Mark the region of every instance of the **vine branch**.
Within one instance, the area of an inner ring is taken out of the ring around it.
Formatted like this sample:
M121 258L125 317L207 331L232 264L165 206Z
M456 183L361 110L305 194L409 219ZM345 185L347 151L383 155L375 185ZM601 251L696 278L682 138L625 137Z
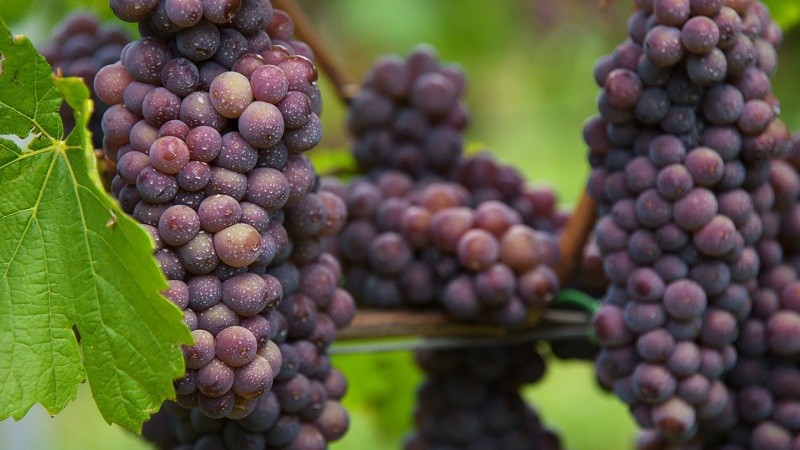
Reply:
M285 11L292 19L294 23L296 35L313 50L318 64L334 85L341 100L347 105L356 96L359 90L359 84L356 80L338 61L313 26L305 13L295 0L272 0L273 5L277 8Z
M561 256L555 268L557 274L562 283L565 284L570 280L575 271L579 267L583 249L585 246L596 219L596 213L597 206L594 200L584 191L578 204L565 226L560 239L560 246Z
M331 350L331 354L364 353L421 349L435 349L484 346L543 340L552 341L579 338L588 338L589 317L585 312L579 311L555 310L537 311L527 323L519 327L511 328L485 324L456 322L439 312L399 311L383 311L359 309L351 324L338 332L334 346Z
M461 348L491 347L499 345L504 345L538 341L545 341L549 342L580 339L587 339L587 326L581 325L567 325L565 326L556 326L540 329L534 329L500 338L474 337L465 336L461 337L449 337L423 338L381 341L345 341L344 343L337 339L329 351L330 355L343 354L351 354L424 350L439 350Z
M413 336L439 337L448 336L470 336L499 337L515 331L498 325L462 322L455 321L443 313L432 311L416 311L402 310L390 311L358 310L351 324L347 327L341 330L337 336L340 340ZM525 324L521 325L517 330L534 327L542 318L543 310L533 311Z

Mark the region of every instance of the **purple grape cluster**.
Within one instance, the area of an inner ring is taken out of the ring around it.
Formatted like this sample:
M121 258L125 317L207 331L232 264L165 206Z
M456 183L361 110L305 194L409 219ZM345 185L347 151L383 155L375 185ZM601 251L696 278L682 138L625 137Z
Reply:
M800 274L800 249L798 242L800 231L797 227L797 212L800 207L800 158L800 134L793 138L793 148L788 158L771 161L769 183L758 194L757 202L763 226L763 236L755 248L760 262L759 289L754 297L752 312L743 326L743 334L740 340L740 353L751 356L771 355L778 358L796 359L800 354Z
M347 207L348 219L340 234L329 242L330 248L340 258L345 269L346 287L361 305L382 308L408 306L416 308L435 307L460 320L488 320L511 326L523 323L531 309L544 307L559 288L559 281L552 267L558 257L558 247L553 233L535 230L524 224L520 214L502 202L489 200L476 206L468 190L455 182L415 183L409 175L395 171L387 171L373 179L366 177L356 178L345 186L334 180L323 180L323 187L341 197Z
M119 60L122 49L132 40L126 31L120 27L112 24L102 24L96 16L88 13L76 13L65 18L57 25L57 29L46 45L42 46L41 52L53 69L68 77L81 77L88 85L94 101L95 111L92 115L89 124L89 129L92 133L94 148L101 148L103 135L101 124L101 118L107 107L94 92L92 81L100 69ZM64 128L67 133L75 126L74 117L68 105L64 103L60 111Z
M560 255L555 235L569 216L556 210L556 197L550 189L526 187L522 175L512 167L498 163L488 152L465 158L461 133L468 123L468 110L458 99L465 87L464 75L457 66L439 67L435 51L420 46L405 60L395 56L382 57L365 77L363 89L350 106L348 126L355 139L353 152L362 174L345 184L331 178L322 179L322 189L342 198L347 208L347 223L337 237L327 240L325 248L338 256L345 270L345 287L362 306L377 308L427 308L441 310L458 321L488 321L505 326L523 325L533 309L543 309L559 289L560 282L552 267ZM417 356L429 378L420 390L416 420L418 431L407 439L405 449L463 448L486 449L503 448L560 449L556 435L542 427L538 417L519 395L520 385L538 380L544 369L544 362L531 344L487 349L422 352Z
M800 159L800 135L794 137L794 150L787 160L778 159L770 162L770 183L759 190L756 201L763 226L763 234L755 248L761 266L758 278L751 281L755 286L745 319L739 321L740 333L735 344L739 357L735 365L723 380L731 392L726 406L724 426L714 433L704 433L682 448L741 450L791 450L800 447L800 396L796 387L800 384L800 365L797 360L798 328L797 320L800 306L798 250L792 236L798 231L791 225L793 212L800 200ZM644 432L636 446L643 450L658 450L674 448L674 444L665 441L658 433Z
M183 348L187 373L174 382L177 400L164 408L181 448L327 448L327 442L339 438L347 428L347 416L338 402L346 387L340 374L332 369L327 351L338 329L348 324L354 313L354 299L338 286L342 275L338 259L322 251L321 238L338 233L347 215L343 201L328 192L317 192L318 176L303 152L313 148L321 139L320 100L316 71L308 46L292 39L293 25L289 16L262 0L112 0L109 5L120 19L138 22L142 37L123 48L120 61L100 69L93 83L100 99L110 105L102 119L106 156L118 163L112 189L124 209L140 222L155 241L155 256L171 287L163 294L184 310L185 320L194 338L194 345Z
M800 263L797 242L797 229L793 223L800 200L800 135L795 135L792 151L787 159L771 160L769 184L760 190L754 202L758 205L763 227L763 236L755 248L761 264L758 287L752 298L751 314L740 325L741 332L736 344L740 359L727 378L727 382L732 388L736 422L719 441L731 450L764 449L788 450L800 447L800 399L797 388L800 377L800 365L797 358L800 354Z
M341 267L333 255L322 253L313 262L297 265L285 263L267 270L283 289L283 298L277 307L268 313L246 318L240 317L239 326L229 326L210 339L216 341L216 358L229 365L231 358L240 358L244 353L239 346L228 348L225 333L236 333L240 329L251 330L258 342L255 359L270 373L266 377L257 369L241 377L234 368L233 409L227 415L209 414L206 402L221 403L227 395L206 400L203 392L186 393L194 384L201 388L201 372L212 365L206 365L197 372L190 370L184 378L176 381L177 403L168 402L145 426L144 435L162 449L250 449L279 448L312 450L327 448L327 443L341 438L349 426L348 415L340 403L347 386L342 374L333 368L326 352L336 335L336 330L348 324L354 313L354 304L351 295L336 286L341 277ZM185 348L187 367L207 352L198 336L208 334L203 329L192 331L196 338L195 346ZM246 389L263 380L269 385L263 393L241 400L237 387ZM222 364L212 370L224 370ZM207 356L215 357L212 348ZM217 383L225 377L216 377Z
M468 157L463 156L463 133L470 112L459 99L466 84L464 72L456 65L440 66L434 49L420 45L404 60L394 55L381 58L365 76L361 92L350 105L348 126L355 139L353 152L363 175L344 185L335 180L323 180L323 187L344 199L348 210L348 222L339 237L328 241L328 250L337 254L345 269L346 286L361 305L380 308L410 307L443 309L457 320L485 319L507 325L521 325L531 309L544 307L560 287L552 266L559 255L554 236L569 217L556 209L556 198L551 189L528 187L517 169L497 162L487 151Z
M402 171L418 178L430 175L447 175L463 152L463 137L460 131L465 128L469 120L466 108L460 100L466 86L465 77L461 68L455 64L441 65L434 49L428 46L418 46L404 59L395 55L384 56L378 60L364 78L360 92L349 105L348 128L355 140L354 154L360 169L366 173L390 169Z
M406 440L404 448L408 450L422 450L446 448L485 449L556 450L561 448L560 440L554 432L544 427L535 411L527 405L520 393L522 386L538 381L545 372L545 360L537 353L535 343L450 350L427 350L417 352L417 360L427 377L418 390L418 402L414 417L416 429Z
M773 207L769 196L771 160L787 153L790 146L788 128L778 119L778 103L771 91L770 78L776 67L776 49L782 34L762 3L755 1L691 0L639 0L629 22L629 38L595 65L595 78L603 90L598 99L599 116L589 119L583 129L592 168L587 190L599 203L600 217L594 230L610 286L593 324L603 349L597 360L598 380L628 404L636 421L649 435L682 449L710 442L736 424L735 388L728 382L745 353L738 344L748 332L745 323L756 307L759 270L765 266L762 244L767 227L763 214Z

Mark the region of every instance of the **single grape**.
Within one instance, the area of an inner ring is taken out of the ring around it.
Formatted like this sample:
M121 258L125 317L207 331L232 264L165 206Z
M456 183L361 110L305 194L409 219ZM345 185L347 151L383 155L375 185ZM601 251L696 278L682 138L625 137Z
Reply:
M250 81L244 75L231 71L218 75L212 82L209 89L210 100L215 109L223 116L229 118L238 118L242 113L253 101L253 93L250 87Z
M240 326L231 326L219 332L215 338L216 357L224 363L231 367L239 367L249 363L256 357L257 343L255 336L248 330Z
M203 200L198 209L197 214L199 218L199 222L203 229L211 233L215 233L238 223L242 217L243 212L239 202L230 196L216 194L218 195L212 195Z
M222 301L233 311L242 316L251 316L261 313L266 307L275 305L280 297L279 293L275 291L275 286L270 286L265 279L268 275L263 277L253 273L244 273L225 280L222 284Z
M159 220L158 227L159 232L163 240L169 245L178 246L182 245L194 238L200 229L200 221L195 211L188 207L180 205L176 205L168 208L161 216Z
M202 275L191 278L187 283L189 294L189 304L192 309L199 311L206 309L220 302L222 298L222 285L219 279L211 275Z
M176 43L179 50L183 56L193 61L201 61L209 59L215 54L219 47L220 43L220 34L218 28L212 23L206 20L202 19L192 26L178 31L176 35Z
M219 132L215 129L209 126L198 126L192 128L186 136L185 143L190 152L192 160L208 163L212 162L217 156L221 150L222 146L222 138Z
M212 361L215 356L215 344L213 335L205 330L198 329L191 332L194 342L193 346L183 346L183 352L186 363L187 369L200 369Z
M220 259L225 263L235 267L243 267L249 265L257 259L261 249L261 239L259 233L250 225L239 223L226 228L214 234L214 248Z
M221 303L217 303L217 304L201 312L197 315L198 327L208 331L215 336L224 329L239 324L239 320L237 315L225 305Z
M190 273L200 275L212 272L218 265L220 261L214 249L213 238L211 234L201 230L190 240L177 249L177 253L181 263Z
M151 145L149 155L150 164L156 169L166 174L177 174L188 162L190 158L190 153L188 148L184 142L178 138L170 136L165 136L158 139Z
M507 267L501 264L496 264L477 273L474 278L475 290L476 294L481 302L491 307L499 307L505 305L516 290L516 282L512 271Z
M218 359L214 359L197 372L197 382L200 392L210 397L218 397L229 391L233 385L234 377L234 373L232 369L222 361Z
M284 124L283 117L279 109L275 106L269 103L260 101L254 101L247 106L243 111L239 119L239 130L243 137L252 145L259 148L267 148L273 146L280 140L284 133Z
M258 168L251 171L247 177L247 193L245 199L249 202L253 203L269 211L274 211L284 206L289 199L290 191L289 182L286 177L282 172L275 169L267 168Z

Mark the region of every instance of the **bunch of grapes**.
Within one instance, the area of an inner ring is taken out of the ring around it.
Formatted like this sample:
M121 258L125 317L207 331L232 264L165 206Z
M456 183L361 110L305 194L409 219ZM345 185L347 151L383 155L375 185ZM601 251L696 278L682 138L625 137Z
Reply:
M487 320L507 327L523 324L533 309L542 309L557 293L560 283L552 267L560 254L554 234L564 225L568 216L556 210L556 197L550 189L526 187L522 176L515 168L498 163L488 152L464 158L462 132L468 121L468 109L458 100L466 84L461 70L454 66L440 68L433 49L417 47L405 61L395 56L382 57L366 76L362 90L350 105L349 128L355 139L353 152L362 175L345 184L333 179L322 179L322 189L343 198L349 218L340 235L325 242L327 249L339 256L345 271L346 287L362 306L382 308L412 307L440 309L457 321ZM422 352L417 356L429 378L420 390L416 433L407 440L406 449L451 448L560 448L556 436L543 428L536 414L519 395L520 385L540 379L545 364L532 345L480 349Z
M553 234L566 223L567 215L556 210L556 197L550 189L528 187L518 170L498 162L487 152L464 158L462 130L467 126L468 109L458 100L466 83L462 70L454 65L440 67L434 50L420 45L405 61L395 56L383 56L366 75L359 95L350 106L348 126L355 140L353 152L363 175L344 185L335 180L325 180L322 187L345 199L349 221L338 238L327 241L328 249L342 259L348 287L361 305L381 308L433 306L460 320L484 319L507 325L521 325L531 309L545 306L560 286L552 267L559 255Z
M736 425L736 393L727 381L740 361L737 339L749 332L743 324L757 307L759 286L756 279L765 262L761 241L769 225L762 215L772 208L769 185L771 160L789 151L789 133L778 117L778 103L771 91L770 78L776 67L776 48L782 35L763 4L751 1L693 0L640 0L629 22L629 38L595 66L595 79L603 89L598 99L599 116L589 120L583 129L593 169L587 189L600 205L600 218L594 230L611 286L595 319L595 331L604 348L597 361L598 379L629 405L636 421L652 435L680 448L714 442L714 437Z
M787 450L800 447L800 399L797 388L800 377L800 368L797 358L800 354L800 285L797 240L797 229L793 223L800 200L800 160L797 160L800 138L795 136L793 150L787 160L771 160L769 184L760 190L758 204L764 208L760 211L763 227L763 237L755 247L761 264L758 289L753 297L751 311L748 318L740 323L741 332L736 344L740 359L727 377L734 394L735 425L719 441L731 449L742 450L750 448L759 450L766 449Z
M101 125L101 118L107 108L96 95L91 82L100 69L119 60L122 49L131 41L131 37L120 27L112 24L102 24L96 16L88 13L77 13L64 18L58 26L58 30L42 48L41 52L55 71L59 71L65 76L82 78L87 82L94 101L95 110L90 119L89 128L92 133L94 148L101 148L103 135ZM71 109L64 102L60 112L66 133L70 131L75 125Z
M780 240L791 229L792 210L797 207L800 194L799 162L796 158L800 136L794 138L794 150L789 160L772 160L770 166L770 184L759 190L763 234L755 248L762 265L757 288L751 297L750 312L739 324L740 334L735 343L739 358L724 380L731 392L728 404L725 409L725 427L714 434L706 433L691 443L691 448L704 448L734 450L758 449L791 450L800 446L800 397L796 388L800 382L800 366L797 361L800 300L797 257L799 253L789 245L782 247ZM672 448L658 433L646 432L639 439L638 448L658 450Z
M270 369L271 387L239 409L239 392L235 392L240 379L235 368L233 389L237 397L232 412L223 417L216 414L209 415L196 391L186 394L194 385L201 388L199 371L193 378L191 369L183 379L176 381L177 404L169 402L145 426L144 435L162 449L188 449L225 448L233 450L273 448L324 449L327 442L339 439L348 428L348 416L340 403L347 386L342 374L332 367L326 351L335 338L336 330L348 324L354 313L353 300L345 290L336 287L342 273L338 261L329 254L323 253L310 263L301 265L283 264L270 270L285 291L278 307L270 312L242 320L239 326L228 327L215 337L219 349L221 333L247 326L258 339L255 360L262 361ZM197 341L193 347L186 348L187 365L205 351L202 342ZM250 377L241 377L244 382L260 378L260 373L251 370ZM206 331L196 330L194 335L205 335ZM212 348L208 357L214 356Z
M534 343L450 350L426 350L417 353L417 360L427 377L418 390L418 404L415 413L416 430L405 442L405 450L422 450L444 448L555 450L562 448L557 435L544 427L535 411L526 404L520 393L522 386L539 381L545 370L545 361L537 352Z
M333 195L317 191L317 175L304 153L321 140L320 101L317 74L308 46L292 39L293 25L289 16L262 0L111 0L111 8L120 19L138 22L142 37L123 48L120 61L100 69L94 83L98 97L110 106L102 118L105 155L118 163L112 189L126 212L131 213L154 238L155 256L171 287L163 294L182 309L195 343L184 348L187 373L175 382L176 404L165 407L180 444L194 448L325 448L330 440L339 439L347 427L347 416L338 401L344 393L344 380L331 367L327 351L338 330L354 316L354 300L338 286L342 273L337 259L322 251L321 237L336 234L347 219L343 202Z
M344 199L348 213L348 221L339 236L329 242L345 268L346 287L361 305L384 308L402 307L437 307L458 320L484 319L511 326L523 323L532 309L545 306L559 288L559 281L552 267L558 257L558 246L552 233L534 230L523 223L520 213L499 201L487 201L476 206L470 194L461 184L445 182L415 183L409 175L395 171L385 171L373 180L367 177L354 179L346 187L333 180L323 181L323 187Z
M348 129L355 139L354 154L360 169L366 173L391 169L403 171L417 178L433 175L445 176L449 173L463 151L463 139L461 131L469 122L467 110L460 99L466 87L465 77L461 68L455 64L441 65L435 50L427 46L419 46L413 50L405 60L392 54L378 60L364 78L362 89L349 106Z
M800 278L797 273L800 268L800 250L797 246L798 230L796 226L796 212L800 203L800 161L796 157L800 151L800 135L794 138L793 150L787 159L777 159L770 162L769 184L764 186L758 193L759 212L763 230L762 237L755 247L760 266L758 289L753 297L752 311L742 325L742 332L737 344L740 354L752 357L768 356L793 359L800 356Z

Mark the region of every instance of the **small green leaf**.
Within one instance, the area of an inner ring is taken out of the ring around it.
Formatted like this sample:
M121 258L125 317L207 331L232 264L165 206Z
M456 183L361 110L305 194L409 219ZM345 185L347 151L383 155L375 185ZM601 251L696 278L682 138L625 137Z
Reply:
M151 253L152 243L146 232L120 210L120 206L102 190L86 126L92 106L87 88L77 79L53 78L50 67L26 37L12 37L7 25L0 19L0 229L4 235L0 242L0 418L22 418L35 403L40 403L53 415L75 397L77 385L87 377L99 409L107 421L139 432L142 422L174 393L171 380L183 374L184 368L179 344L191 341L180 310L159 294L167 285ZM65 139L59 112L62 94L74 109L77 126ZM74 324L80 336L80 345L73 329Z

